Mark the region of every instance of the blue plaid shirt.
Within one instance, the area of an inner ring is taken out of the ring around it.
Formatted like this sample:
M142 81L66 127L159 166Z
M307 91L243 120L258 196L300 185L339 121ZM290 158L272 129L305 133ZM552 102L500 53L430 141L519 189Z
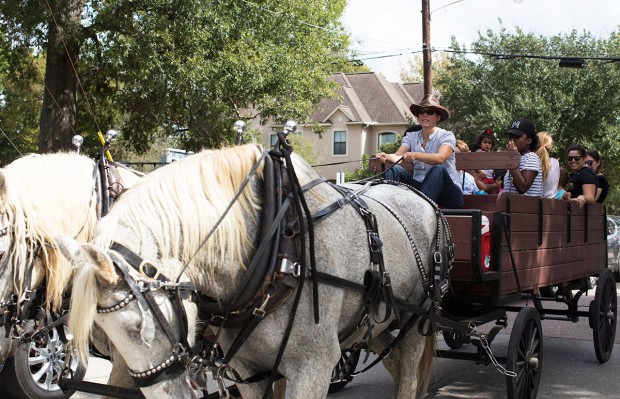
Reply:
M402 140L401 145L409 146L409 152L433 153L437 153L441 145L447 144L451 147L453 151L451 155L443 164L450 176L453 182L462 190L461 185L462 181L460 178L455 166L455 155L454 151L456 146L456 140L453 132L438 128L435 132L431 134L426 145L426 149L422 147L423 138L422 131L408 132ZM413 162L413 177L417 182L422 182L430 169L433 165L428 164L415 159Z

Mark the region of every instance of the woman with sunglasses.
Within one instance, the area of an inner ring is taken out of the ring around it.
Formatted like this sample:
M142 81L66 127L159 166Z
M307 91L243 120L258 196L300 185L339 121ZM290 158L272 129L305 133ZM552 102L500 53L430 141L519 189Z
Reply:
M378 153L374 156L383 164L387 161L396 164L384 174L384 179L399 181L410 185L418 189L428 197L439 205L451 208L461 208L463 204L463 194L459 182L459 175L456 169L454 152L456 143L456 139L453 132L442 129L437 126L438 122L449 118L449 111L440 105L438 100L433 95L425 95L420 104L412 104L410 110L418 119L422 130L407 132L401 142L401 145L394 154ZM409 174L405 168L397 164L400 160L413 163L413 176Z
M578 144L574 144L567 149L567 161L570 168L573 172L570 177L570 181L572 186L570 190L570 201L577 201L580 209L586 204L594 204L597 187L597 179L592 169L586 166L586 151L584 147Z
M603 203L607 195L609 187L609 184L605 176L602 172L602 162L598 151L594 150L587 150L586 153L586 165L590 167L596 175L598 188L597 187L595 198L597 203Z

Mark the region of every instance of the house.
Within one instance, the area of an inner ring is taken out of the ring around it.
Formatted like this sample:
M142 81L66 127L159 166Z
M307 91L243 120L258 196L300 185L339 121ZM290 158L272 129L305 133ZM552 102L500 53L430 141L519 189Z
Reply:
M380 144L396 142L415 120L409 109L410 105L423 97L423 85L419 83L412 84L390 83L377 73L366 73L352 74L338 73L329 77L340 85L336 97L322 100L318 105L316 111L309 117L310 121L304 125L298 124L297 131L313 144L320 154L321 164L337 164L317 167L317 172L329 179L335 179L337 172L352 172L360 167L363 154L373 154L379 151ZM282 130L282 125L268 124L262 127L263 142L267 145L275 143L275 132ZM314 133L318 126L322 134Z

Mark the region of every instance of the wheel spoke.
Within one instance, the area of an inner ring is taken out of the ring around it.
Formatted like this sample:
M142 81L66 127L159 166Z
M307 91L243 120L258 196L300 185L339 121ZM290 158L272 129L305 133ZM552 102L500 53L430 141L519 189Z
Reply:
M51 363L50 366L48 368L45 380L45 383L44 383L47 390L50 390L52 386L54 378L53 367L53 366Z
M43 367L41 367L36 373L32 374L33 379L36 383L36 381L40 381L41 377L47 372L47 367L45 366Z
M40 356L34 356L28 357L28 364L31 366L42 364L48 361L49 358L50 357L38 355Z

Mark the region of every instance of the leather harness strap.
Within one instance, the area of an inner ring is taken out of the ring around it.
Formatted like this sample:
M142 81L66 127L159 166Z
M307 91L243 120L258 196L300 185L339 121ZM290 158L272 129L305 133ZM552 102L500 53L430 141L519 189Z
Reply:
M150 386L159 381L175 377L182 373L191 359L192 349L187 340L187 317L180 301L182 295L168 289L168 297L172 304L177 317L179 328L179 338L177 339L170 325L163 314L150 289L142 287L131 275L127 266L128 265L139 271L146 270L139 267L146 262L122 244L114 243L116 250L109 252L116 268L121 271L126 282L143 309L148 309L152 312L163 329L171 345L173 354L170 358L156 368L141 372L130 371L131 376L138 387ZM161 282L169 282L167 278L157 271L157 280ZM170 361L173 357L175 361Z

